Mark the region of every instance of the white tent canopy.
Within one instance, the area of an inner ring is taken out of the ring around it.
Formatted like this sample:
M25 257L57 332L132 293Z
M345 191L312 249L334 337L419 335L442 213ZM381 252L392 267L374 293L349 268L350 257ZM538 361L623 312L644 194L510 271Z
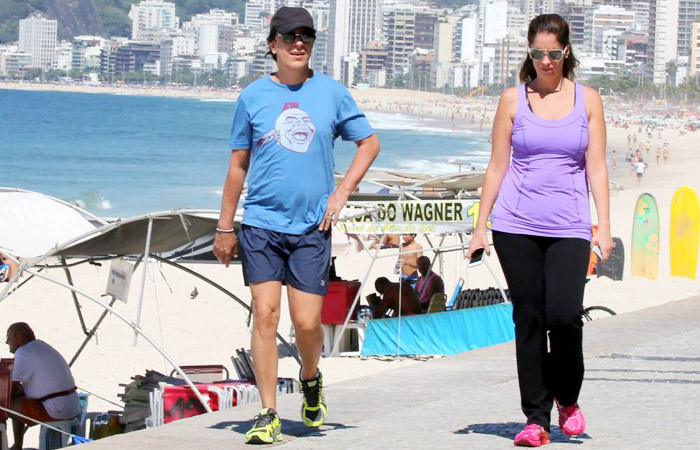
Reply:
M15 256L29 258L43 255L60 244L74 237L88 232L105 223L103 220L75 206L43 194L16 189L0 187L0 248Z

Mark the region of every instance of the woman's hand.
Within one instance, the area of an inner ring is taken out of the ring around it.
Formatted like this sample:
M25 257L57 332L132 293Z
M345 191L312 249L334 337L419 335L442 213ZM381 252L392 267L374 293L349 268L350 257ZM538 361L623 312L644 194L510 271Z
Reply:
M602 261L607 261L612 253L613 247L613 243L611 235L610 230L606 228L599 228L594 235L591 241L591 248L597 244L601 250L602 256Z
M487 235L485 230L481 231L475 230L469 245L467 254L467 258L470 260L474 252L480 249L484 249L485 253L490 256L490 246L488 240Z
M213 249L213 253L219 261L227 267L228 267L232 258L238 258L237 247L237 238L234 232L227 233L217 232L215 238Z

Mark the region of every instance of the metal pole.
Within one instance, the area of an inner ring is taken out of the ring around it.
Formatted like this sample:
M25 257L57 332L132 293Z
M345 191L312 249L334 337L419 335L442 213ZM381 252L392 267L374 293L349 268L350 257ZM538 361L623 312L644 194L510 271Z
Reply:
M202 404L204 408L207 412L211 413L212 411L207 401L203 398L201 394L190 379L182 370L168 353L161 347L136 324L128 319L118 311L112 307L106 304L84 291L76 287L60 281L39 272L27 269L26 272L82 295L110 312L133 329L135 333L139 334L167 360L185 381Z
M139 302L137 311L136 324L138 326L140 326L141 315L142 311L144 290L145 290L145 283L147 276L148 260L148 256L150 252L150 247L152 230L153 218L151 217L148 224L147 237L145 246L143 264L144 262L142 278L140 287ZM135 332L133 342L133 346L136 346L138 341L138 333Z
M75 292L71 292L77 312L80 323L83 331L85 335L90 335L86 327L79 302L77 296ZM65 270L67 280L70 285L74 285L71 273L68 267L64 267L64 272ZM66 260L63 256L59 259L64 266L66 264Z
M98 328L109 312L107 309L101 315L98 320L90 331L88 332L86 337L81 345L69 363L69 367L73 367L72 366L84 349L88 343L96 333ZM113 297L108 306L112 307L117 299ZM75 297L75 291L71 291Z
M362 293L362 287L365 286L375 262L376 262L379 251L386 238L386 233L384 233L378 246L375 250L374 254L360 286L357 293L339 333L336 333L332 350L331 351L331 356L335 356L338 350L339 342L353 313Z
M231 292L208 278L186 267L166 259L160 257L156 255L149 255L153 258L158 261L169 265L184 271L189 274L209 284L229 297L245 308L246 310L251 311L251 307ZM299 364L301 366L302 363L297 351L296 352L278 332L277 335L277 339L284 345Z

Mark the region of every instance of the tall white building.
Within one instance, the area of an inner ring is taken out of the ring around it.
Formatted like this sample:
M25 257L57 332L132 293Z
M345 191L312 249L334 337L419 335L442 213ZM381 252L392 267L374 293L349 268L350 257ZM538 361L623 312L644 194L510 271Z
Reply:
M664 84L666 81L666 75L667 63L677 58L679 5L679 0L650 0L648 57L647 70L649 76L654 84Z
M679 0L679 7L678 32L678 57L690 57L692 42L692 28L693 24L700 15L700 0Z
M205 14L198 14L192 17L190 21L183 24L183 28L188 28L197 29L200 25L205 24L228 25L234 25L238 24L238 14L234 12L229 12L219 9L213 9Z
M22 53L30 54L32 58L32 68L39 68L45 70L50 70L56 56L57 36L57 21L45 18L41 13L36 13L25 19L19 20L19 51Z
M161 0L142 0L140 3L131 5L129 17L132 21L132 39L136 41L152 41L154 36L162 32L174 32L178 30L179 26L179 19L176 15L175 4Z
M358 55L367 43L375 40L381 27L380 0L336 0L331 1L328 51L329 75L338 80L346 78L342 69L344 62L350 60L353 53Z
M691 43L689 63L689 77L696 77L698 73L698 69L700 68L700 22L693 22L691 29Z
M506 37L507 33L507 16L508 6L506 1L502 1L482 0L480 4L480 10L482 21L483 38L482 43L487 44L494 44L498 41Z
M455 30L461 18L457 16L449 16L439 17L435 27L434 52L433 72L431 78L431 83L433 88L441 89L450 81L450 72L454 58L454 42Z
M457 47L457 59L461 62L465 62L476 61L478 58L478 51L477 37L478 32L477 27L477 19L476 15L472 15L461 19L461 20L457 25L457 30L456 37L458 38Z
M272 15L282 6L294 6L292 5L286 5L285 0L249 0L245 6L245 16L244 21L245 25L254 30L261 30L265 29L267 25L266 18Z
M599 54L603 53L604 33L608 39L613 31L618 35L634 28L635 22L635 15L633 11L614 6L604 6L602 5L593 10L589 10L586 16L584 24L584 38L585 49Z
M650 4L649 0L634 0L632 5L632 9L635 14L635 22L634 31L647 34L649 27L649 12Z

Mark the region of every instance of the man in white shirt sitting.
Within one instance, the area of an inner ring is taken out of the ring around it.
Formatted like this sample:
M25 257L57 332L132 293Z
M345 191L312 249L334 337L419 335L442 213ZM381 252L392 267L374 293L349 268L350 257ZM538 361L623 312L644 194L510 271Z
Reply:
M52 347L44 342L36 339L32 330L27 323L19 322L11 325L7 331L7 342L11 353L15 354L12 375L12 409L41 422L47 422L72 419L80 414L80 406L74 380L65 359ZM14 450L22 449L25 426L32 426L36 424L13 416Z

